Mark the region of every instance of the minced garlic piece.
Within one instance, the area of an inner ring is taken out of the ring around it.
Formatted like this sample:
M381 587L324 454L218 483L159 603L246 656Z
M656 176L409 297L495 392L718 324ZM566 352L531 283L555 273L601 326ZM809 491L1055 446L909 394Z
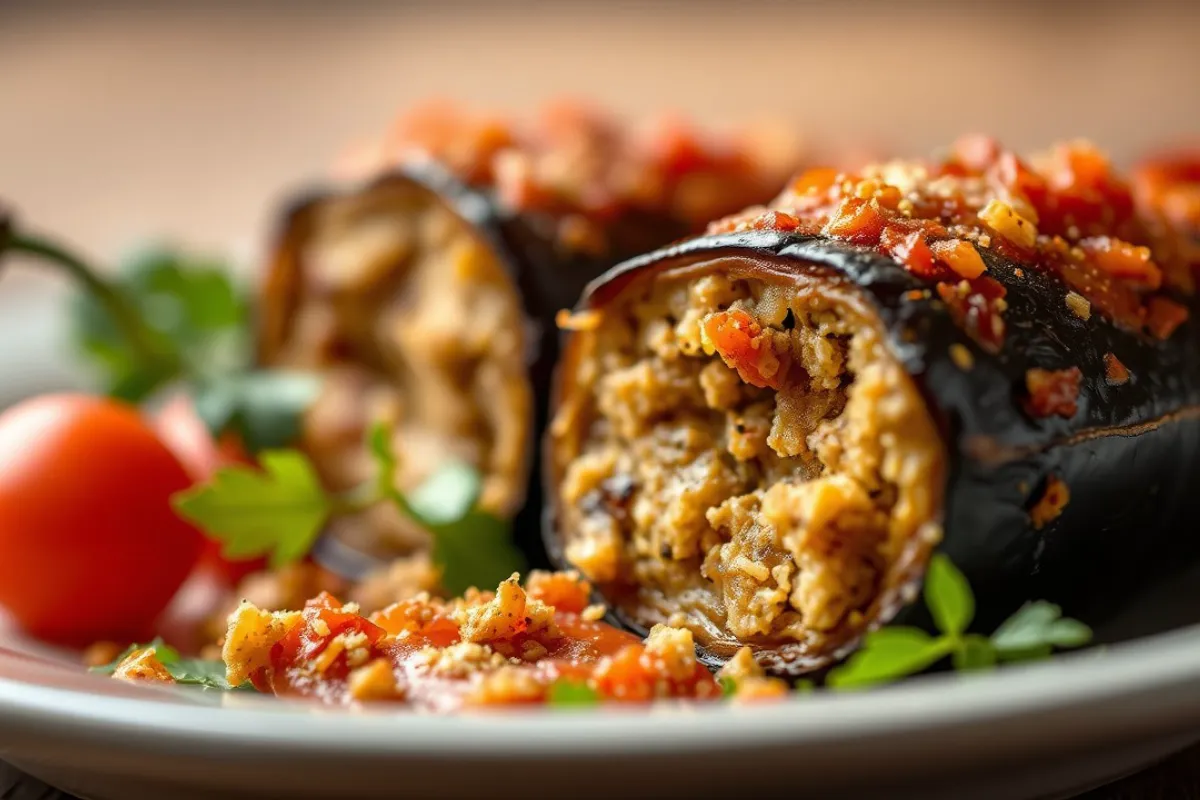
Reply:
M1030 248L1035 245L1038 233L1036 225L1032 222L1019 214L1010 204L1000 200L993 199L988 202L986 207L978 213L978 217L991 228L1005 238L1023 247Z
M351 698L358 701L394 699L403 699L405 693L397 681L392 666L386 659L378 658L350 672L347 679L347 687Z
M1068 308L1078 317L1083 320L1089 320L1091 313L1091 304L1085 297L1073 291L1069 291L1065 297L1065 301Z

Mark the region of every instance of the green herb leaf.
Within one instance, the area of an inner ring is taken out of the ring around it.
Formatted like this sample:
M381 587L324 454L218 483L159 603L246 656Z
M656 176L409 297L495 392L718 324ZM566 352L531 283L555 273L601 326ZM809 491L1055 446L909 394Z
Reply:
M949 654L953 645L946 639L933 637L920 629L907 627L891 627L880 629L867 634L861 647L846 664L830 672L827 683L837 689L855 688L890 681L919 672Z
M458 523L469 515L481 494L482 480L477 470L462 462L450 462L441 467L415 490L408 494L407 503L412 514L420 521L433 528Z
M526 564L523 554L513 545L509 523L476 507L482 488L482 480L477 470L461 462L447 462L418 487L404 496L394 488L394 475L398 459L392 448L391 430L385 423L373 425L368 434L368 448L377 462L377 494L391 499L406 513L429 530L433 538L432 559L441 569L442 585L453 594L460 594L471 587L489 588L508 578L514 572L523 571Z
M736 695L738 687L735 679L731 677L722 677L717 680L724 698L730 698Z
M177 683L184 685L195 685L223 691L255 691L252 685L247 682L239 686L231 686L226 679L226 666L222 660L212 660L181 658L174 662L164 664Z
M126 298L147 325L151 346L162 358L152 365L132 349L128 339L100 301L91 293L79 295L74 304L74 336L77 346L97 364L106 392L123 399L137 401L186 374L221 374L243 369L250 361L249 304L243 292L235 286L227 269L217 262L185 256L160 246L141 253L123 263L111 287Z
M816 684L813 680L801 678L795 681L793 685L793 688L796 693L803 694L810 694L814 692L816 688Z
M965 632L973 619L975 610L973 593L965 577L944 553L936 553L932 556L926 576L924 590L925 601L939 630L945 634L959 635Z
M237 690L254 690L249 683L236 687L231 687L226 680L226 665L220 660L210 660L186 658L181 657L178 651L166 644L158 637L149 643L131 645L109 664L90 668L91 672L106 675L112 675L123 661L134 652L146 649L154 649L156 658L179 685L195 685L224 691Z
M977 635L969 635L962 639L952 655L952 662L955 669L961 671L970 671L985 670L994 666L997 660L997 653L990 640L985 637Z
M312 374L279 370L259 370L217 378L201 387L195 395L195 409L214 436L229 430L237 432L243 444L253 453L293 445L299 438L304 413L316 398L321 386L320 378Z
M548 704L552 706L565 707L580 707L593 706L600 703L600 697L596 691L583 682L564 679L559 679L550 686L548 697Z
M269 450L260 454L261 471L251 467L232 467L219 470L210 482L175 495L172 502L177 511L212 537L222 542L225 555L235 559L269 554L271 566L277 567L299 559L309 551L330 514L331 503L320 484L314 468L306 456L295 450Z
M433 537L432 560L442 569L442 584L451 594L458 595L473 587L494 587L514 573L523 571L525 567L524 555L513 545L509 523L487 512L472 510L456 522L429 526Z
M1064 648L1081 647L1091 641L1092 633L1090 628L1077 620L1062 617L1060 606L1044 601L1038 601L1026 604L1001 625L990 638L999 658L1006 661L1034 660L1047 657L1055 647Z
M114 660L107 664L89 668L90 672L107 675L113 674L117 668L128 656L137 651L147 649L153 649L158 660L166 666L177 662L181 659L178 651L163 642L159 636L148 643L140 644L136 643L129 646L117 656Z

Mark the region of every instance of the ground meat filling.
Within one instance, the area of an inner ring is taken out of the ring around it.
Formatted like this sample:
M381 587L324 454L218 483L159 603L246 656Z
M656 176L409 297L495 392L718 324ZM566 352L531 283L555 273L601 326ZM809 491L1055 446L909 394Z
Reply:
M910 378L890 354L874 315L854 292L833 279L751 278L730 259L719 271L697 266L634 282L603 310L597 327L577 333L552 436L566 558L642 624L666 623L691 628L700 644L729 655L741 642L768 648L794 642L805 655L819 656L856 636L880 611L880 599L920 565L940 535L938 520L944 458L937 432Z
M365 428L380 418L395 421L395 450L402 455L398 481L401 489L411 489L448 458L465 460L484 472L483 505L500 513L512 513L524 492L531 395L524 370L525 328L518 295L494 254L472 229L428 191L399 181L314 205L291 229L291 265L268 291L264 360L271 364L321 370L327 378L322 394L307 415L302 440L331 489L349 489L369 478L373 468L363 441ZM387 555L422 544L425 535L392 508L382 506L369 512L369 519L341 519L339 533L358 546Z

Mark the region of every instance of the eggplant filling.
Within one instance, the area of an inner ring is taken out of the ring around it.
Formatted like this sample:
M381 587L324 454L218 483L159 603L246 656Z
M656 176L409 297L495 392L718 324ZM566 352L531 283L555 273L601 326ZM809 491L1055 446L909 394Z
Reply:
M532 394L524 370L526 328L518 295L497 257L472 229L428 190L395 180L354 195L326 199L309 207L292 225L273 284L269 287L264 360L275 365L321 370L326 378L322 393L305 418L301 441L331 490L350 490L372 477L374 466L363 442L366 429L378 419L394 422L394 445L401 458L397 482L400 490L412 489L450 458L465 461L483 472L482 506L506 516L514 511L524 493ZM337 533L356 546L385 555L409 550L425 542L425 534L386 503L361 518L340 519Z
M834 278L779 276L739 267L735 259L637 279L601 310L593 327L575 334L563 376L562 400L552 431L559 520L566 557L637 623L686 626L711 653L730 655L740 643L771 650L787 644L801 656L823 656L855 637L884 612L882 601L923 564L940 535L939 513L945 461L939 435L912 381L887 348L878 319L852 288Z

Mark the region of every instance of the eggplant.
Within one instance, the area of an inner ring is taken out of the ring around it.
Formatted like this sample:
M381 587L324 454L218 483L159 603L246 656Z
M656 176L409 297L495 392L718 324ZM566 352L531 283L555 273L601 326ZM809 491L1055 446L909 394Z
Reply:
M977 599L976 625L985 632L1031 598L1056 600L1100 613L1125 606L1154 575L1196 561L1195 537L1185 522L1200 511L1194 476L1200 464L1200 337L1193 300L1147 267L1158 254L1102 236L1085 211L1126 237L1146 236L1133 212L1119 213L1125 188L1069 218L1073 240L1057 234L1055 217L1042 210L1043 237L1009 241L979 221L997 209L985 197L946 216L937 178L993 176L994 152L978 170L922 165L921 183L905 187L918 209L905 215L894 194L861 226L864 194L891 191L879 172L865 171L871 188L862 193L854 177L804 179L771 206L713 226L711 233L628 260L590 283L577 307L556 380L553 421L544 442L547 506L543 534L555 565L580 569L594 583L619 624L642 633L657 623L689 626L707 663L719 666L745 644L771 673L793 675L820 672L854 652L865 632L889 623L928 624L919 595L931 553L942 550L966 574ZM1130 258L1119 281L1116 269L1089 248ZM931 247L937 261L907 258L917 246ZM956 261L965 241L981 262ZM924 227L921 200L937 196Z
M371 464L363 442L364 429L373 419L390 418L396 423L395 446L401 458L400 489L412 489L448 457L471 463L483 474L482 507L514 522L517 542L534 566L548 565L539 534L541 501L535 445L547 421L550 376L558 355L554 314L572 305L587 282L618 261L696 232L698 222L686 212L691 195L703 188L702 206L732 210L752 200L765 200L783 184L783 175L755 163L706 161L694 156L673 173L671 195L643 202L617 198L598 209L528 190L539 202L515 201L494 169L453 163L453 131L440 131L423 151L379 160L353 181L304 193L280 215L262 297L258 360L267 365L316 370L326 375L325 389L306 417L301 445L312 457L326 485L348 491L370 476ZM340 572L356 577L381 561L422 549L427 535L389 507L337 521L321 546L325 558ZM572 118L570 124L583 129L585 145L627 159L630 146L614 131ZM550 161L561 153L543 142L521 148L510 142L509 155ZM580 138L568 128L569 154L579 159ZM685 186L688 177L702 179L693 190Z

